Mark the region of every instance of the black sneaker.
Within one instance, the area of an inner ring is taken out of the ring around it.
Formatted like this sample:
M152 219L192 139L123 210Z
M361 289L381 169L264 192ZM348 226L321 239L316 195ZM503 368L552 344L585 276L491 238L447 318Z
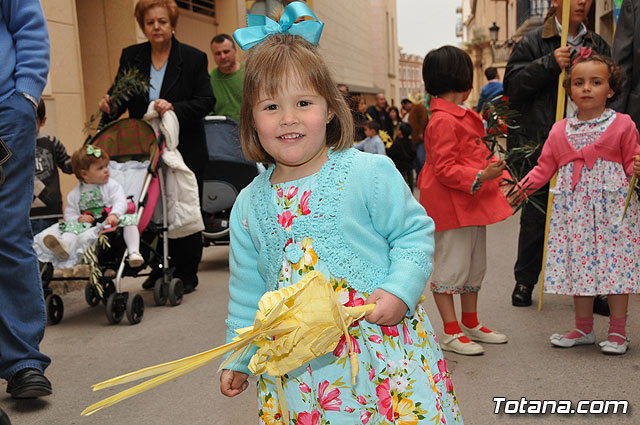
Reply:
M532 297L533 285L530 285L517 283L513 291L512 296L512 305L520 307L529 306L532 304Z
M16 372L9 381L6 390L14 399L27 399L50 395L52 392L51 382L45 377L43 373L36 369L32 368L26 368Z

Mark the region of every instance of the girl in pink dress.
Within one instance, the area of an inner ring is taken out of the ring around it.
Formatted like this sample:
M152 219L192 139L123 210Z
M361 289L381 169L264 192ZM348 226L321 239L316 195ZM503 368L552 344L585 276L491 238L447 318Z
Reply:
M594 343L593 320L593 303L595 295L608 295L611 313L608 338L600 344L602 352L608 354L624 354L630 344L625 332L628 295L640 292L640 219L638 197L633 195L624 221L622 218L631 175L640 173L640 149L638 131L629 116L607 108L607 104L615 98L621 87L622 77L619 66L610 58L583 49L568 72L564 85L579 110L575 116L555 123L536 166L520 184L530 193L547 183L557 170L557 177L550 223L545 267L544 292L574 296L575 316L575 329L567 334L553 334L550 339L553 346L566 347Z

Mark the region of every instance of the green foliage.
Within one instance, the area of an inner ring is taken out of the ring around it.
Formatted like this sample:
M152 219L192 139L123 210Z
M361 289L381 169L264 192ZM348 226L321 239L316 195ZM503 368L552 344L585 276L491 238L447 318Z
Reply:
M117 109L130 100L134 96L148 93L150 86L149 77L145 76L136 68L130 68L119 72L111 89L110 95L112 103L112 107ZM97 110L84 125L84 132L88 134L90 131L94 131L98 129L96 123L102 115L102 110Z
M482 140L493 156L505 160L506 168L513 178L507 181L512 187L505 195L508 199L512 196L516 196L530 187L521 187L520 182L526 175L526 171L533 167L535 158L542 148L542 142L530 140L525 144L507 149L504 143L508 131L511 136L519 130L518 120L520 113L510 107L509 101L501 95L486 103L485 107L487 124L486 135ZM525 203L529 203L538 210L546 214L543 204L533 196L526 196L524 201L515 208L515 212L523 207Z
M104 250L110 248L110 243L108 237L104 234L100 234L95 242L86 249L82 255L81 259L83 263L88 264L90 269L89 278L89 283L94 286L95 289L101 298L103 298L104 291L100 281L103 275L103 273L98 261L98 253Z

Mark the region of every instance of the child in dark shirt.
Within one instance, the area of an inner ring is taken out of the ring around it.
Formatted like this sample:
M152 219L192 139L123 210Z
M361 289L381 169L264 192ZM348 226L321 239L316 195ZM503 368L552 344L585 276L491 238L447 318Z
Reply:
M402 122L399 126L398 136L391 146L387 151L387 155L392 159L396 167L400 172L404 178L410 189L413 189L414 183L413 170L414 160L416 156L416 151L414 143L410 139L413 129L409 124Z
M56 223L62 216L62 199L59 180L58 167L66 174L72 174L71 159L61 141L56 137L41 133L40 128L46 123L46 108L44 103L41 99L37 109L37 135L35 157L34 196L30 212L32 231L34 235Z

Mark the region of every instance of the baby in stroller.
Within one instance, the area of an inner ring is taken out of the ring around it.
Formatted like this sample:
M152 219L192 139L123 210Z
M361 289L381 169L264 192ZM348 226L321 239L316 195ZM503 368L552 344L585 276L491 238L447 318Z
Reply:
M123 187L114 179L110 179L109 164L109 155L99 148L92 145L87 145L74 152L71 161L73 171L79 181L78 185L69 193L64 214L64 222L55 224L34 237L34 247L41 261L50 261L55 264L72 258L73 263L97 237L99 231L108 231L119 227L123 227L123 236L128 252L128 263L133 268L139 267L145 262L139 251L139 235L134 203L127 200ZM103 226L95 226L103 221Z

